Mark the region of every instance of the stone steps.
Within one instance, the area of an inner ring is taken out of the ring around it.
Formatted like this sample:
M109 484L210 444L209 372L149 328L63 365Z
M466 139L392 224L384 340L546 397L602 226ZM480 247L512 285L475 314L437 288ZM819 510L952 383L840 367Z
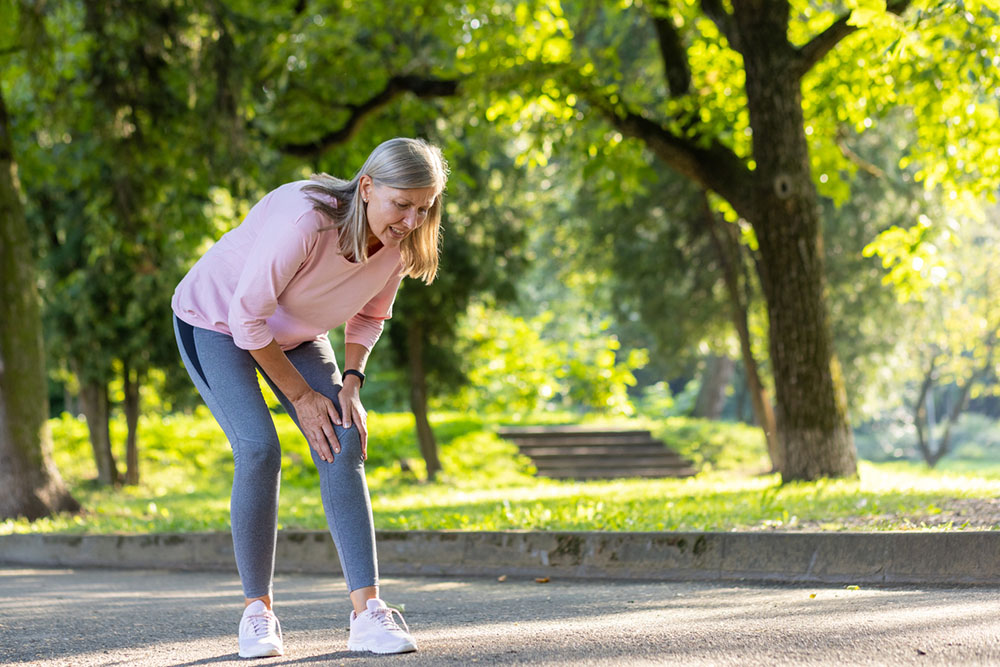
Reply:
M517 444L520 452L531 458L537 469L537 476L558 479L606 479L636 477L687 477L696 473L691 463L669 449L661 442L653 438L649 431L573 426L502 427L499 431L500 436Z

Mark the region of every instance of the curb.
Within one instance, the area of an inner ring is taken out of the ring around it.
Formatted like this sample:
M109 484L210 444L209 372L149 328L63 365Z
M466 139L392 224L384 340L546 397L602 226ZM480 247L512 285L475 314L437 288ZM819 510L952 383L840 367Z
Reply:
M839 533L809 533L551 532L377 531L380 572L385 575L546 576L605 579L680 580L858 584L1000 585L1000 531ZM0 565L143 568L236 571L229 533L192 533L186 534L114 535L52 535L24 534L0 536ZM276 546L276 571L281 572L330 573L339 571L336 551L327 531L281 531Z

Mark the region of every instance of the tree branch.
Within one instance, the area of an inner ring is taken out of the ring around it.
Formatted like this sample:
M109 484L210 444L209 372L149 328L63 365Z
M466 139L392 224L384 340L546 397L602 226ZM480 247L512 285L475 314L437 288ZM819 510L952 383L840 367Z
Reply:
M695 138L682 137L674 134L659 123L613 102L595 90L583 90L578 93L591 104L617 129L625 135L639 139L662 160L680 174L690 179L703 188L715 191L729 202L741 216L752 218L750 189L752 176L741 159L727 147L715 140L711 140L706 147Z
M815 36L807 43L798 49L798 56L794 68L799 79L805 75L809 70L846 37L856 31L859 27L847 24L852 12L847 12L841 16L832 24L822 32ZM887 4L887 11L900 16L910 4L911 0L893 0Z
M356 132L364 120L386 106L398 97L408 92L422 98L454 96L457 92L459 81L432 77L421 77L409 75L398 75L390 78L383 89L364 102L345 106L350 113L343 127L327 133L313 141L301 143L287 143L279 146L279 150L288 154L303 157L312 157L334 146L348 141Z
M886 173L876 165L866 160L855 152L847 143L847 134L843 127L838 129L835 142L844 157L864 171L876 178L881 179L886 179Z
M684 95L691 86L691 74L687 58L687 54L675 25L669 15L660 15L663 11L654 6L651 10L652 18L656 32L662 60L669 89L671 96L676 97Z

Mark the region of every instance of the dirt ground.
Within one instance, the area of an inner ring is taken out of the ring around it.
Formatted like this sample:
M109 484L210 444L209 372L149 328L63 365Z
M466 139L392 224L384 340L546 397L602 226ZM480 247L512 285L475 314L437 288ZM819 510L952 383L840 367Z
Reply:
M891 529L900 530L913 529L925 530L929 529L1000 530L1000 499L958 498L939 502L937 506L940 512L907 514L888 513L867 517L844 517L829 521L816 520L775 523L768 522L757 527L756 530L773 530L811 532L829 530L880 530Z

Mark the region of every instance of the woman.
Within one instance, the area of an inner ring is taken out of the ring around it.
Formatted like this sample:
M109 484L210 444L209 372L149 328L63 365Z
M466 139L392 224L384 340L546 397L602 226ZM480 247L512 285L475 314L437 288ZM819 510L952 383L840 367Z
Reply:
M324 175L278 187L254 206L240 226L223 236L194 266L178 286L173 297L174 326L182 359L195 385L229 439L235 459L230 516L235 554L246 606L239 627L239 655L246 658L283 654L280 626L271 608L280 470L280 445L256 377L258 368L307 439L320 476L320 491L329 527L336 546L354 609L350 618L348 649L392 654L417 650L413 637L393 619L393 612L380 600L371 506L364 472L367 444L366 412L360 397L367 357L388 319L398 286L404 274L431 283L437 271L441 206L448 169L439 149L421 140L396 138L379 145L350 182ZM345 325L345 370L341 375L326 332Z

